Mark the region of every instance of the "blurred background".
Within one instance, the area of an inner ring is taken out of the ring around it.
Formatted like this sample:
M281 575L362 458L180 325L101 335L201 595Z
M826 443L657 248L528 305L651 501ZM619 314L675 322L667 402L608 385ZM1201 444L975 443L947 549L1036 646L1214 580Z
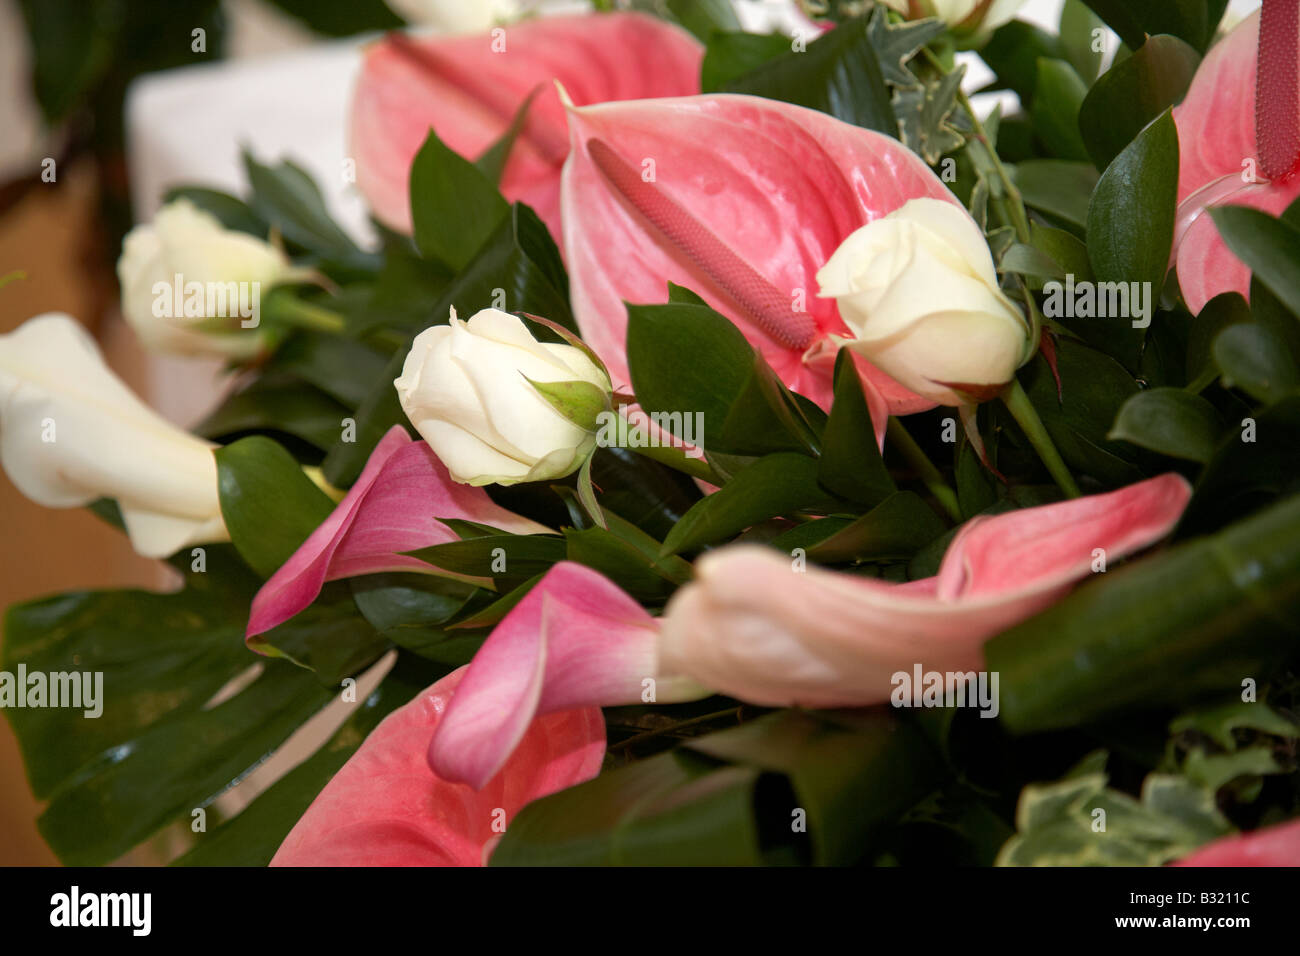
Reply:
M246 145L263 162L292 157L316 178L336 219L363 242L371 233L364 205L344 176L347 104L364 42L378 33L407 23L448 32L484 29L500 16L585 9L585 0L0 0L0 201L0 277L19 270L25 275L0 287L0 335L41 312L64 311L84 323L98 339L110 364L149 404L180 425L191 426L219 401L223 387L219 366L210 361L161 357L143 352L118 313L114 269L122 237L133 222L150 218L171 186L197 183L239 193L244 187L239 150ZM74 588L166 585L161 565L136 556L123 537L83 509L47 510L29 502L0 474L0 606ZM36 832L39 804L32 798L10 725L0 718L0 865L55 865L57 861ZM780 22L790 0L733 0L744 26L761 30ZM1054 31L1062 0L1027 0L1019 16ZM1238 17L1258 7L1260 0L1232 0L1231 14ZM992 75L973 64L967 87L975 90ZM125 862L153 863L146 846Z

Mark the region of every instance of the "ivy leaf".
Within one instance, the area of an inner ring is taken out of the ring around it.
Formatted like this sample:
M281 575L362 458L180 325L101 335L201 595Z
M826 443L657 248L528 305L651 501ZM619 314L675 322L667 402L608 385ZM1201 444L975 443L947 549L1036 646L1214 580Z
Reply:
M892 103L900 125L903 142L931 165L937 163L942 156L963 146L966 139L952 122L957 103L957 96L965 69L964 65L934 81L918 84L917 88L896 90Z
M921 85L918 77L908 69L907 63L921 48L942 34L946 28L942 21L932 17L896 24L890 24L887 12L883 6L876 6L872 13L867 28L869 41L875 49L886 83L899 88L911 88Z

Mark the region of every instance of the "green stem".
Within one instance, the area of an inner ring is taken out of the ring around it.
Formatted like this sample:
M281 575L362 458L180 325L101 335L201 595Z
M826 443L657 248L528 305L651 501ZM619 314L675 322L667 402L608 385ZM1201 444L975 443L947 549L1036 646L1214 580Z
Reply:
M955 492L946 482L942 474L908 432L898 419L890 416L887 426L887 436L918 473L921 479L949 516L957 523L961 523L963 519Z
M1002 395L1002 400L1021 428L1057 484L1068 498L1078 498L1081 494L1069 470L1061 458L1036 411L1018 380L1014 378Z
M346 329L346 319L336 312L307 302L287 294L281 294L272 299L270 311L273 320L292 327L334 334L341 334Z
M1028 217L1020 192L1014 184L996 151L981 120L965 92L959 90L957 96L958 101L970 118L975 138L986 154L987 159L996 176L995 182L991 183L991 192L1001 211L1015 230L1020 243L1030 243L1031 237Z

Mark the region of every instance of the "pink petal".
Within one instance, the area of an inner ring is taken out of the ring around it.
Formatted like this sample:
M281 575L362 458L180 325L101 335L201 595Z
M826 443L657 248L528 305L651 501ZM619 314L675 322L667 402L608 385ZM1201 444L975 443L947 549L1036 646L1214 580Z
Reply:
M1300 818L1248 833L1224 837L1212 842L1172 865L1177 866L1231 867L1300 867Z
M607 363L618 385L627 385L625 302L665 303L668 280L692 289L736 323L790 387L826 408L830 402L834 349L827 336L848 333L832 300L817 298L815 274L850 232L920 196L958 201L921 160L896 141L811 110L761 98L737 95L704 96L606 104L570 110L571 155L564 168L562 192L565 249L575 313L586 341ZM875 369L864 365L865 375L894 414L906 414L932 406Z
M291 830L271 862L271 866L481 866L499 836L502 812L506 826L528 802L588 780L598 774L605 750L604 721L598 708L571 710L538 718L525 728L512 755L486 785L477 790L437 777L424 758L429 735L435 732L467 671L462 667L435 683L406 705L388 716L330 781Z
M1300 195L1300 176L1269 183L1259 165L1255 123L1256 86L1260 17L1258 10L1239 24L1228 36L1215 45L1203 60L1183 101L1173 109L1180 150L1178 225L1172 262L1176 265L1181 292L1189 308L1198 314L1209 300L1224 292L1237 292L1249 300L1251 270L1223 243L1206 209L1225 204L1250 206L1278 216Z
M439 518L465 519L520 534L545 532L550 530L496 505L482 489L456 483L424 441L413 442L402 426L394 426L377 445L356 483L331 514L259 591L253 600L247 634L250 638L276 626L310 605L328 580L388 571L432 571L430 564L402 553L459 539Z
M353 99L350 122L358 185L378 218L393 229L411 232L408 186L410 164L431 127L457 153L475 159L501 138L530 92L539 91L505 169L501 188L507 199L530 204L558 237L559 229L559 172L567 151L564 113L552 81L559 80L576 103L590 104L609 100L685 95L697 92L702 48L687 32L660 20L635 13L533 19L510 26L501 35L505 51L495 52L493 35L413 38L389 37L369 48Z
M1053 603L1091 570L1093 548L1104 548L1110 562L1158 540L1172 529L1190 496L1188 485L1179 476L1166 475L1099 497L1022 510L972 523L952 542L938 577L900 585L812 568L799 573L788 558L758 546L733 546L710 553L696 562L697 580L675 594L662 621L659 670L682 675L746 701L769 706L865 706L889 699L892 674L912 671L914 664L942 672L980 669L983 641Z
M659 627L641 605L596 571L569 561L556 564L497 626L469 666L462 686L438 732L428 744L428 761L440 777L480 788L495 774L518 745L526 729L537 716L578 707L641 702L644 680L655 678L655 643Z

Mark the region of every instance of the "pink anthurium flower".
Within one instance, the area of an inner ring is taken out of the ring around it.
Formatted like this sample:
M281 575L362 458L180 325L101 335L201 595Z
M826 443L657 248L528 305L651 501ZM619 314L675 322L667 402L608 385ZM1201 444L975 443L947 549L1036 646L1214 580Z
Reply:
M461 667L434 684L383 720L319 794L287 836L270 863L275 866L483 866L499 838L502 810L507 825L526 803L593 778L599 771L605 751L604 723L597 708L574 709L537 718L523 729L513 753L491 780L478 790L437 777L424 757L429 736L441 724L467 670Z
M458 692L428 746L428 762L439 777L481 788L506 764L536 717L582 707L695 699L709 694L693 682L657 674L655 665L658 624L643 607L597 571L572 562L555 565L494 629L471 663Z
M763 705L827 707L872 705L889 699L894 673L911 672L916 664L942 673L982 668L982 642L1053 603L1090 571L1100 547L1111 562L1158 540L1171 530L1189 501L1190 487L1182 477L1169 473L1113 492L969 521L953 540L936 576L901 585L813 568L797 574L788 558L758 546L728 547L704 556L696 565L697 579L673 596L662 622L658 669L692 678L740 699Z
M377 445L357 481L331 514L263 586L253 600L247 634L249 639L274 627L303 610L315 599L326 581L366 574L397 571L438 573L430 564L403 553L459 539L440 518L469 520L519 534L546 533L552 530L496 505L482 489L456 483L425 442L412 441L402 426L394 426Z
M851 336L833 300L818 298L816 275L848 235L916 198L929 197L961 205L923 161L897 141L808 109L743 94L702 96L606 104L570 109L571 154L564 170L562 188L564 243L574 310L585 341L602 357L620 388L629 382L625 353L626 303L667 302L668 281L690 288L738 325L787 385L825 408L830 402L837 336ZM879 433L888 414L907 414L933 406L861 360L859 366Z
M1234 291L1249 297L1251 270L1227 248L1206 209L1223 204L1249 206L1277 216L1300 196L1300 54L1300 17L1295 0L1265 0L1261 11L1251 15L1211 49L1199 67L1185 99L1172 111L1180 140L1179 202L1173 259L1187 306L1196 314L1217 294Z
M1300 819L1246 833L1224 837L1212 842L1173 864L1177 866L1231 867L1300 867Z
M408 234L411 230L408 187L410 166L431 126L448 146L465 157L475 159L500 139L529 95L537 93L505 168L501 186L506 199L526 202L559 235L559 172L568 150L564 113L552 81L559 80L576 102L587 104L611 100L686 95L698 92L702 47L688 32L660 20L637 13L609 14L535 19L481 35L413 38L404 34L392 34L368 49L351 106L351 139L358 185L379 221Z

